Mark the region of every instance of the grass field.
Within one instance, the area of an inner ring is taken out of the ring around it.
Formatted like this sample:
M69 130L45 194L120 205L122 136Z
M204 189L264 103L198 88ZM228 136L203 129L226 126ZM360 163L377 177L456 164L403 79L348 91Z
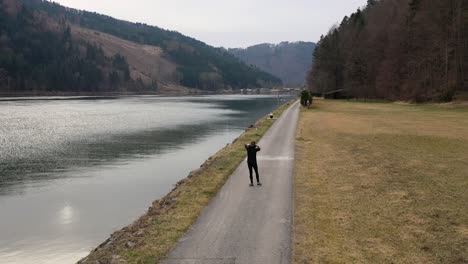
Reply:
M468 109L449 105L403 105L399 104L317 100L312 110L302 110L297 134L296 147L295 208L293 232L293 263L468 263Z
M146 214L131 225L115 233L106 241L79 263L113 263L117 264L132 263L145 263L152 264L157 263L164 258L181 237L195 221L200 213L207 205L246 156L244 145L254 140L258 141L271 126L275 119L264 118L256 123L257 129L250 129L243 134L232 144L224 148L204 163L201 168L191 173L189 177L179 182L174 190L161 200L155 201ZM291 105L292 101L282 106L273 113L278 116Z

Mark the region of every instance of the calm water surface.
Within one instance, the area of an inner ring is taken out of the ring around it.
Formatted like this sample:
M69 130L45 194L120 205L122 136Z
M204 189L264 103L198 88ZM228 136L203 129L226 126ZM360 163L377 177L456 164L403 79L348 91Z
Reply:
M135 97L114 99L72 100L36 100L0 101L0 263L74 263L105 239L113 232L129 224L145 211L152 201L165 195L179 179L184 178L210 156L242 133L246 127L275 109L279 103L278 97L262 96L205 96L172 98L150 97Z

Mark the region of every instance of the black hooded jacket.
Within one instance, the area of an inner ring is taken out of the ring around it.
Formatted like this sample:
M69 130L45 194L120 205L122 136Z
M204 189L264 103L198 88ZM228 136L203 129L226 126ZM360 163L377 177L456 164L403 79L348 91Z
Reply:
M261 150L259 146L255 145L245 145L245 149L247 150L248 156L248 162L251 163L256 163L257 161L256 157L256 153Z

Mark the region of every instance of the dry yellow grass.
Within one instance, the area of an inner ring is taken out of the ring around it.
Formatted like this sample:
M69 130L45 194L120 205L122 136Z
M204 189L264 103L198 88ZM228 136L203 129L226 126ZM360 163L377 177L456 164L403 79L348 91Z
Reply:
M190 177L179 182L174 190L161 200L153 202L147 213L131 225L115 233L80 263L156 263L163 259L178 240L195 221L200 213L208 204L229 177L246 156L244 146L245 142L258 141L275 121L271 119L264 118L257 122L258 129L250 129L242 135L232 144L224 148L202 165L200 169L191 173ZM282 106L273 113L278 116L291 105L291 102Z
M427 105L423 106L375 103L317 100L313 110L302 110L296 144L295 208L293 240L293 263L468 263L468 109Z

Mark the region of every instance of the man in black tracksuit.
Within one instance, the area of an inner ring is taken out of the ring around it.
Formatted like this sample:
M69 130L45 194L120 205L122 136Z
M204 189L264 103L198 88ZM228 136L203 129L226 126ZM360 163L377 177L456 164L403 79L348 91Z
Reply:
M248 167L250 175L250 182L251 182L250 186L254 186L253 181L252 169L254 169L256 174L257 185L262 185L260 182L259 177L257 161L256 157L256 153L261 150L259 146L257 146L255 141L252 141L249 146L247 143L244 148L247 150L248 156Z

